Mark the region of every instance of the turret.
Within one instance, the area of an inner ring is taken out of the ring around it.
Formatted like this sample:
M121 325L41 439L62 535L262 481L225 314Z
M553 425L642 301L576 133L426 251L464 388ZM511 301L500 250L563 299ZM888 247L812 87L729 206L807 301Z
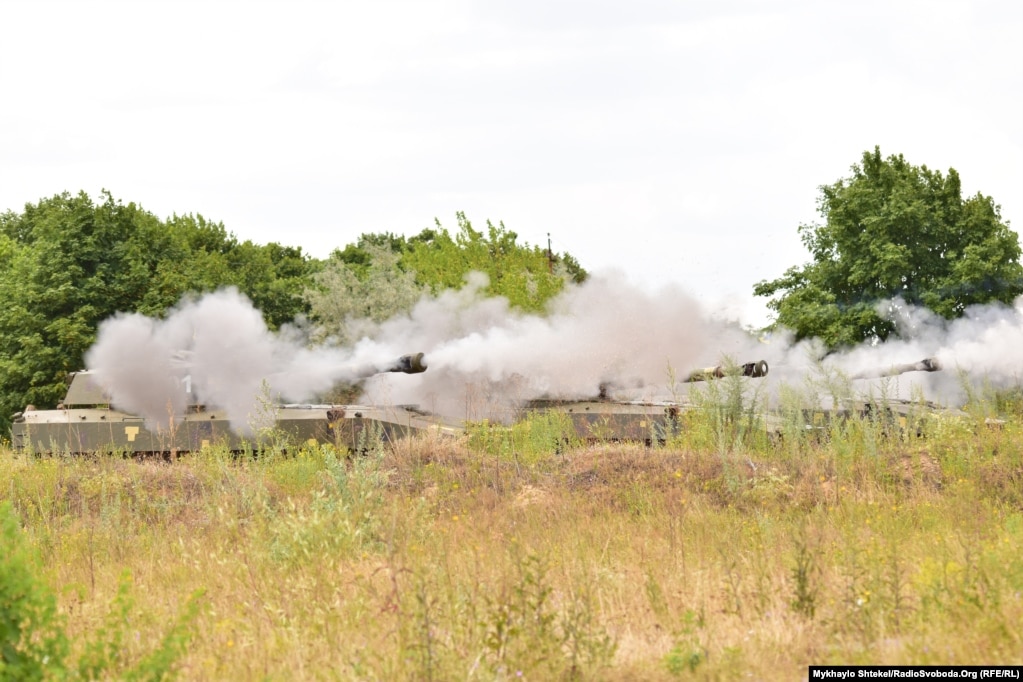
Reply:
M351 377L354 384L375 375L383 373L395 373L416 374L425 372L428 366L423 352L403 355L391 361L375 364L367 364L353 371Z
M425 372L428 367L426 362L424 353L420 352L419 353L402 355L396 360L384 369L377 370L380 372L395 372L409 374L415 374Z
M769 370L768 363L762 360L732 366L722 365L695 370L682 380L683 383L706 381L723 378L731 373L752 378L758 378L766 376Z

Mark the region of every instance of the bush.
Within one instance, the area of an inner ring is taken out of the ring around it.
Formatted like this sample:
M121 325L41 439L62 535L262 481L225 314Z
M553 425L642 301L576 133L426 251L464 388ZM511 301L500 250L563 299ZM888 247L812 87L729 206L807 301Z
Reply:
M38 577L41 562L21 535L19 520L8 501L0 504L0 680L37 680L63 674L69 646L58 612L54 592Z
M8 501L0 505L0 678L6 682L66 678L68 673L69 642L53 590L39 578L42 562L21 534L18 518ZM118 592L103 625L90 641L85 642L76 668L78 677L87 680L104 679L111 676L128 680L161 680L171 678L193 635L192 626L198 614L198 593L192 595L185 607L157 647L133 663L125 659L123 648L134 605L130 592L130 575L122 577Z

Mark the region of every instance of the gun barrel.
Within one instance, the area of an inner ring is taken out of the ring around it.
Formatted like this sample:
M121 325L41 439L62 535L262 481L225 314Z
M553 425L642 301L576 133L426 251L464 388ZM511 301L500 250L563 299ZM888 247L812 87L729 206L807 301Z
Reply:
M396 373L415 374L425 372L428 366L423 352L403 355L391 361L366 364L360 367L352 368L348 374L348 381L355 382L361 382L375 375L385 373Z
M769 368L767 361L762 360L750 362L730 367L726 365L722 365L695 370L684 379L682 383L688 383L713 380L722 378L733 372L741 376L756 378L764 377L768 374Z
M403 355L396 359L392 364L381 371L388 372L395 372L409 374L415 374L425 372L428 366L423 352Z
M909 363L894 365L886 369L874 371L869 370L860 372L852 375L852 379L878 378L895 376L910 372L920 371L927 372L941 371L943 367L939 359L935 357L929 357L914 363Z

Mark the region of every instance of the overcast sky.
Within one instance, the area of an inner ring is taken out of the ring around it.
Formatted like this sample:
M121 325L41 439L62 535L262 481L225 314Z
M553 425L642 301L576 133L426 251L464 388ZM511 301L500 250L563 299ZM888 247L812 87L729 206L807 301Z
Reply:
M477 227L501 220L525 242L569 252L592 272L618 267L635 283L654 290L676 283L712 310L758 325L769 319L752 286L808 259L796 232L799 224L816 220L817 187L847 176L864 151L879 145L883 154L902 153L913 164L960 172L965 192L992 195L1014 230L1023 227L1023 8L1019 0L886 2L578 0L359 2L67 2L3 0L0 5L0 210L14 210L64 191L112 194L160 216L194 212L219 222L241 239L298 246L320 258L367 232L417 233L437 219L453 231L456 211L464 211Z

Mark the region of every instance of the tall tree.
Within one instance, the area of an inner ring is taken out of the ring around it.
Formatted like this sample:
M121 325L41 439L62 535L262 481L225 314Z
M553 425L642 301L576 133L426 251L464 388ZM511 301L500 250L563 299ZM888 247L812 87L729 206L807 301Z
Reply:
M951 168L946 175L923 166L913 166L900 155L883 158L878 147L864 154L860 164L851 166L852 176L821 187L817 209L826 222L800 225L797 231L814 261L788 270L778 279L758 282L753 291L758 296L773 296L767 306L777 312L776 325L793 329L798 338L818 337L830 348L854 344L873 338L884 340L898 331L885 309L900 302L928 308L947 319L958 317L971 305L993 302L1010 303L1023 292L1023 275L1018 237L1001 218L999 205L982 193L963 199L959 174Z
M178 302L185 294L211 291L224 286L233 285L248 296L262 313L269 327L275 329L309 310L302 293L320 264L306 257L300 248L273 243L259 245L247 240L241 243L219 223L208 221L200 215L174 215L164 223L164 230L171 240L170 246L162 252L145 295L135 310L151 315L159 315Z
M172 241L160 228L159 220L132 204L122 205L106 192L101 203L95 205L84 192L74 196L66 193L27 207L22 215L7 213L0 217L0 230L5 236L8 257L0 273L0 297L6 302L0 309L0 419L29 403L50 407L62 397L66 373L81 368L83 355L94 339L98 322L119 310L130 311L144 295L160 255Z
M0 427L7 428L7 416L29 404L52 408L64 394L66 373L82 368L84 354L93 343L99 323L116 312L138 312L158 317L188 293L201 293L234 284L262 310L269 326L276 327L309 310L302 294L317 263L305 257L300 249L273 244L259 247L247 241L240 243L223 226L196 216L175 216L164 223L134 203L122 204L104 190L97 204L84 192L73 196L67 192L25 207L25 212L0 214L0 297L6 304L0 307Z

